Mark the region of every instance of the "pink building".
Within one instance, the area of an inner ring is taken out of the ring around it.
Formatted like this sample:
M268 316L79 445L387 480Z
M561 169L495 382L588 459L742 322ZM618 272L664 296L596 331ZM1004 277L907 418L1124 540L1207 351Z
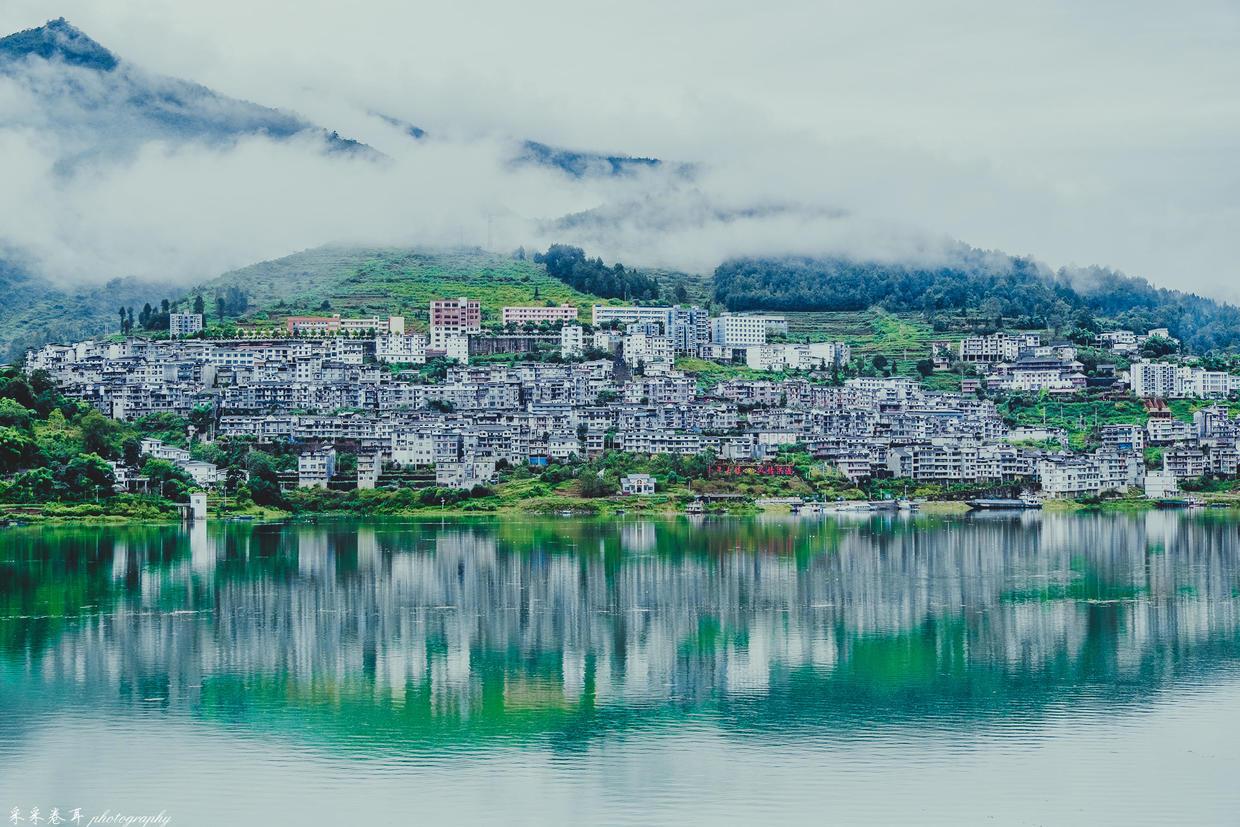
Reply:
M435 300L430 303L429 323L432 331L444 334L459 334L476 333L481 331L481 308L479 302L462 297L457 299Z
M575 306L568 304L563 304L558 306L508 306L502 308L502 322L506 325L511 323L520 325L528 323L538 324L544 322L573 322L578 320L578 311Z

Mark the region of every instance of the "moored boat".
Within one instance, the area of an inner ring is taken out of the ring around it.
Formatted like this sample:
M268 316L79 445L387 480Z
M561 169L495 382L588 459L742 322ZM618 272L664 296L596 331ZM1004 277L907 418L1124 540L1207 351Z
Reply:
M1043 507L1041 501L1031 498L981 498L966 501L966 505L975 510L1014 510L1035 509Z

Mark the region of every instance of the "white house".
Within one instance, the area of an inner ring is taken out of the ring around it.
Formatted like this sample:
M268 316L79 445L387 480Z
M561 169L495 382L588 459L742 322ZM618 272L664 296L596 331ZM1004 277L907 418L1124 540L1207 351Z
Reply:
M327 488L329 480L334 476L337 456L336 449L328 448L303 452L298 458L298 487L310 487Z
M648 496L654 494L656 487L654 478L648 474L631 474L621 478L621 493L627 496Z

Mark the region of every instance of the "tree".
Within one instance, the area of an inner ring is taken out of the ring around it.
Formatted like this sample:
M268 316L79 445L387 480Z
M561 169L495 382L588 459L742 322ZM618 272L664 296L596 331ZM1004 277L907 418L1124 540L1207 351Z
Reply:
M77 424L82 434L84 451L102 457L114 457L120 454L120 442L122 427L118 422L102 415L99 411L92 408L81 416Z
M884 371L889 366L889 360L882 354L876 354L871 361L874 368L880 372Z
M608 496L616 492L616 486L594 471L587 468L578 475L578 484L579 492L582 497L589 498Z
M29 464L35 452L35 446L31 433L12 427L0 427L0 470L11 472Z
M123 306L119 308L119 329L121 334L126 333L126 312Z
M217 296L216 302L217 320L224 321L226 314L226 302L224 296Z
M105 492L111 492L114 481L111 466L101 457L94 453L77 454L65 465L60 475L60 482L68 497L74 499L86 499L98 497Z
M642 273L627 270L619 262L609 269L600 258L588 259L581 248L556 244L551 246L545 254L535 254L534 262L546 265L548 274L578 290L600 296L636 300L656 300L660 292L657 280Z
M1157 358L1175 353L1178 349L1177 342L1162 336L1150 336L1141 343L1140 350L1141 355L1147 358Z
M934 371L934 363L932 359L924 359L918 360L916 364L916 369L922 377L929 377Z
M16 428L28 432L32 430L32 411L11 398L0 398L0 426Z
M161 301L160 307L162 313L167 314L171 311L170 303L169 299L166 298Z
M147 477L153 490L165 498L175 501L180 501L185 499L190 488L194 486L193 479L181 468L168 461L156 459L148 459L142 468L142 475Z
M193 312L200 315L205 313L205 303L203 298L201 295L197 295L194 299L193 304Z
M48 502L54 499L56 494L54 477L51 471L45 468L38 468L25 471L15 476L5 493L6 499L12 502L27 504L39 504Z
M683 282L677 284L674 290L674 296L676 304L685 304L688 300L688 294Z
M209 434L215 423L215 408L210 405L198 405L191 410L188 416L188 423L193 426L197 434Z

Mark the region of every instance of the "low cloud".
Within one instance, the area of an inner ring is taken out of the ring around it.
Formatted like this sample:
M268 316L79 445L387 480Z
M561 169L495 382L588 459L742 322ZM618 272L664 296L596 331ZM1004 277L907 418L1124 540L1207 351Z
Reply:
M823 253L924 264L950 259L957 240L1063 265L1105 264L1169 285L1240 299L1231 238L1237 225L1235 145L1240 116L1226 80L1236 70L1237 15L1226 3L1209 0L1189 13L1142 1L1118 12L1063 2L1036 13L967 0L949 12L902 4L794 3L780 9L636 6L600 32L579 23L572 4L550 0L413 11L394 0L363 0L357 10L284 9L236 0L62 0L63 13L122 57L133 82L160 83L135 65L194 79L227 94L294 109L316 124L365 142L387 157L377 160L331 151L319 135L229 137L254 111L208 94L196 102L221 127L217 136L154 129L119 102L129 98L62 67L31 64L25 77L0 79L0 247L64 283L97 283L120 275L194 282L231 268L322 244L477 244L501 251L565 241L626 264L706 271L733 254ZM694 163L692 179L658 169L620 178L576 179L553 170L511 165L521 139ZM0 13L5 31L40 24L46 8L37 0L12 0ZM429 137L416 142L374 111L425 127ZM1168 60L1148 61L1154 47Z

